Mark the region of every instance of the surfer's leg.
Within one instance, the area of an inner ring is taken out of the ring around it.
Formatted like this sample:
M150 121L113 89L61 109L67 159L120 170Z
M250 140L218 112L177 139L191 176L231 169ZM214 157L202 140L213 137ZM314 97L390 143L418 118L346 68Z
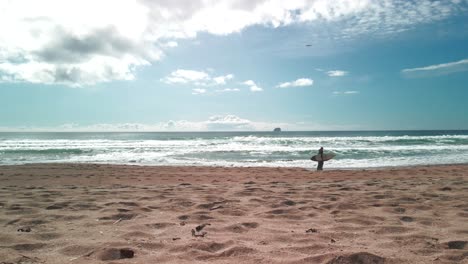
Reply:
M323 164L324 162L323 161L319 161L318 163L317 170L323 170Z

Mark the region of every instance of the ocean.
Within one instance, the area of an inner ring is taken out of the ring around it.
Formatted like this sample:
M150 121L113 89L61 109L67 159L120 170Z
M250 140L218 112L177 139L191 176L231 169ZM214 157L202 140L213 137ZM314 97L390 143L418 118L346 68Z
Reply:
M239 166L292 167L315 168L316 162L311 162L310 157L315 154L322 145L326 151L335 152L337 157L325 163L325 168L366 168L379 167L468 163L468 131L316 131L312 132L174 132L118 133L90 133L86 132L74 133L0 133L0 165L35 163L68 163L72 162L85 163L129 164L144 165L184 165L207 166Z

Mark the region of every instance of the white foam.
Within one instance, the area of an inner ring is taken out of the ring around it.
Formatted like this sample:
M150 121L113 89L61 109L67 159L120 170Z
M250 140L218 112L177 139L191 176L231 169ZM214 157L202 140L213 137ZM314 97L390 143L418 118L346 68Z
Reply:
M0 143L0 164L13 164L29 162L91 162L124 164L129 163L161 165L194 165L217 166L254 166L285 167L301 167L310 168L316 165L309 160L310 155L316 153L318 147L323 145L328 149L337 153L337 158L326 163L326 167L337 168L345 168L399 166L430 164L464 163L468 161L468 135L442 136L338 136L334 137L294 136L252 136L245 136L178 139L162 140L84 139L3 139ZM72 150L83 151L80 153L68 152L60 153L60 150Z

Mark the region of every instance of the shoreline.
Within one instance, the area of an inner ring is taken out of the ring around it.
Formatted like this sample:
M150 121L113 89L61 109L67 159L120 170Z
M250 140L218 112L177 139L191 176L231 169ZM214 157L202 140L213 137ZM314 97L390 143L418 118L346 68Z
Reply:
M220 168L241 169L245 168L248 169L258 168L273 169L303 169L309 171L313 171L317 168L315 163L313 167L296 167L274 166L223 166L215 165L211 166L207 165L160 165L149 164L127 163L100 163L92 162L88 163L74 162L35 162L31 163L11 164L0 164L0 169L3 167L11 167L15 166L19 167L24 166L35 166L33 165L45 166L49 165L53 166L58 165L62 166L69 165L87 165L94 166L92 165L109 166L143 167L154 168L161 167L165 168L169 167L176 168L215 168L222 169ZM364 170L368 171L377 170L408 169L424 167L440 167L463 166L468 166L468 162L461 163L452 163L430 164L403 165L393 166L360 167L346 168L329 168L325 167L323 171L352 171L357 170L359 171Z
M0 166L0 259L6 263L97 264L114 262L133 264L156 263L287 263L291 264L310 263L333 264L360 261L365 264L386 263L468 263L468 165L439 165L367 170L338 170L310 171L302 168L230 167L191 167L85 164L81 163L43 164Z

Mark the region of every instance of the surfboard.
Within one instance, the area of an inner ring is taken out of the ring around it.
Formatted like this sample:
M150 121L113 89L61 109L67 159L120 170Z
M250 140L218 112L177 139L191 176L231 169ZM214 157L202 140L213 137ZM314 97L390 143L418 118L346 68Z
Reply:
M323 156L323 161L327 161L335 157L337 155L333 153L324 153ZM322 155L318 154L311 157L312 162L313 161L322 161Z

